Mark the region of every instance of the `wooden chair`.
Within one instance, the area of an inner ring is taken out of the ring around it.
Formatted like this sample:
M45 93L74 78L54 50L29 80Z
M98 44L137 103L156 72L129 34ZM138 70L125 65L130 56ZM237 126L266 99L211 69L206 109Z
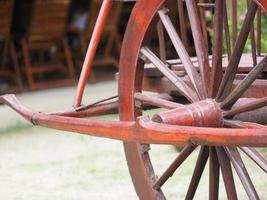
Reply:
M31 23L27 34L21 41L26 73L30 89L35 89L60 86L74 84L74 70L72 57L67 38L65 34L66 32L66 24L69 10L70 0L35 0L33 4Z
M19 69L17 56L14 44L10 35L11 33L11 26L12 22L13 10L14 0L4 0L0 1L0 81L0 93L4 93L22 91L23 87L21 79L21 77Z
M108 19L105 24L104 30L103 31L102 40L100 44L94 61L93 66L109 65L118 68L119 64L119 59L121 44L121 40L118 28L119 22L119 18L121 14L123 6L122 2L113 2L112 7L110 11ZM80 42L80 48L82 52L82 61L83 61L93 30L102 2L103 1L97 0L92 0L90 3L86 26L84 30L82 31L75 29L71 29L70 32L78 34ZM78 61L77 65L82 67L81 59L77 59ZM94 82L92 73L90 76L90 82ZM76 52L76 57L80 57ZM75 51L74 54L75 56Z

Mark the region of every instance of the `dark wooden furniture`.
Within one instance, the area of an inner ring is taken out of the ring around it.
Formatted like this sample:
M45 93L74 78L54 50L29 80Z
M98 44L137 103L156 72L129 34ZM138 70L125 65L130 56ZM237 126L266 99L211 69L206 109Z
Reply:
M23 54L26 73L30 89L34 89L59 86L74 84L74 72L73 61L67 38L65 34L66 30L66 25L70 2L69 0L35 0L33 3L32 14L30 26L26 35L21 41Z
M13 10L14 0L3 0L5 1L0 1L0 93L4 93L18 91L22 91L23 88L18 63L17 56L14 44L10 35L11 33L11 29Z

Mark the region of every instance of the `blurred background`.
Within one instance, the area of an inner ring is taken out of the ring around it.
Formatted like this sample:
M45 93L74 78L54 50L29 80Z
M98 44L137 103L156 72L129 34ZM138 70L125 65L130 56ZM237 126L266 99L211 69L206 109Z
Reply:
M87 48L98 14L102 1L96 0L59 0L53 1L31 0L0 0L0 87L0 93L18 92L55 87L59 86L74 85L77 81L80 72L82 67L83 61ZM118 72L118 66L121 43L122 39L133 4L134 3L125 3L117 1L113 3L112 8L106 23L102 39L93 66L93 71L90 76L90 82L93 83L100 80L114 78L114 72Z
M76 85L79 77L85 55L88 45L98 14L102 1L97 0L5 0L0 0L0 94L15 92L16 93L41 89L52 88L63 86ZM114 79L114 75L118 70L120 50L124 33L134 2L126 2L114 1L105 26L101 42L97 50L97 54L93 65L93 69L89 79L90 83ZM182 36L183 43L192 57L195 55L193 42L187 15L185 18L186 30L178 30ZM209 43L212 43L212 27L212 12L208 7L205 12L205 16L207 23L207 32L206 36ZM238 1L238 9L237 16L239 22L236 27L237 31L240 30L247 4L245 0ZM260 47L263 52L267 50L267 33L266 26L262 26ZM172 18L179 29L179 23L177 8L174 1L168 1L173 5L171 10ZM173 53L173 48L169 45L166 53L167 57L171 57ZM267 24L266 15L262 14L261 24ZM232 29L232 25L231 16L229 16L229 28ZM246 49L250 51L251 45L247 44ZM235 40L236 35L229 35Z

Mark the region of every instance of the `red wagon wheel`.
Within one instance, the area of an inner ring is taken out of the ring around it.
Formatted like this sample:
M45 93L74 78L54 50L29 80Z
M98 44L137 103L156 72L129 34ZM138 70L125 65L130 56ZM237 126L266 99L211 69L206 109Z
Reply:
M200 19L198 8L199 4L194 0L186 0L185 2L190 21L197 59L197 64L193 63L187 52L186 48L176 30L168 11L168 5L170 1L158 0L149 1L139 0L136 4L129 22L123 44L120 65L119 87L120 105L120 118L124 121L132 121L142 114L142 103L169 109L169 111L161 111L153 116L153 120L158 123L193 126L197 127L238 128L245 128L249 133L249 128L264 128L263 124L247 122L245 117L238 121L234 118L239 114L262 108L267 105L267 97L252 99L240 99L253 85L267 64L267 56L256 59L255 65L238 83L234 90L233 88L238 72L239 65L244 48L249 37L253 39L253 23L258 9L260 13L261 8L253 1L249 3L241 30L237 38L235 47L231 51L229 43L229 30L227 16L226 1L214 1L217 3L201 4L205 7L213 7L211 13L214 13L213 44L210 48L213 56L209 58L207 38L203 29L204 25ZM249 147L232 146L218 146L210 144L198 148L193 139L191 143L186 144L182 151L174 161L158 179L156 177L150 157L149 144L124 143L126 156L129 168L136 191L140 199L166 199L162 186L173 174L192 152L200 149L195 168L185 199L193 199L206 164L209 158L209 195L210 199L218 199L220 169L223 179L228 199L237 199L238 193L235 186L232 169L233 166L246 192L249 199L259 199L259 196L247 171L244 163L240 155L240 151L244 152L263 170L267 173L267 163L263 156L254 149ZM185 106L172 101L144 95L144 65L151 65L163 74L161 80L166 79L170 82L162 88L168 90L170 84L191 103ZM163 34L171 40L176 57L186 73L184 78L178 77L174 71L174 67L165 55ZM155 52L150 45L151 34L158 31L159 35L159 53ZM223 70L223 61L224 53L228 53L229 58L227 69ZM223 52L223 35L225 31L227 51ZM255 57L255 51L252 49L252 57ZM238 131L236 131L236 139L238 142ZM247 145L250 146L251 141L247 141Z

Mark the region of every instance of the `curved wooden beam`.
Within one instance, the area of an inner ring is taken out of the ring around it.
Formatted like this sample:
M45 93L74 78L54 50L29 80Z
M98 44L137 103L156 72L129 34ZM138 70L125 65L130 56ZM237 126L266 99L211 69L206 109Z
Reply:
M0 97L0 103L3 103L9 106L18 113L33 124L64 131L76 132L82 134L119 140L142 143L157 144L163 144L184 145L188 143L199 145L240 146L248 146L263 147L267 146L267 128L236 129L218 128L209 128L195 127L171 125L161 124L153 122L147 117L141 117L136 121L106 121L82 119L77 118L52 115L37 112L33 112L21 105L14 95L5 95Z

